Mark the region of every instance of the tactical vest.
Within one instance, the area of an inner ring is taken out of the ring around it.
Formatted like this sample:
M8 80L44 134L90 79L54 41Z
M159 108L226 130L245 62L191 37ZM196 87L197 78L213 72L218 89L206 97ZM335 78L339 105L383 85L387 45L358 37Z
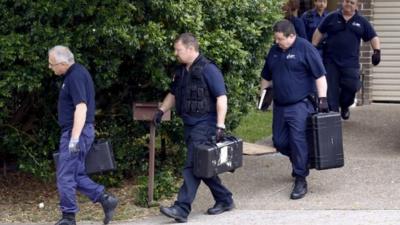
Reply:
M203 71L205 66L212 62L200 54L199 57L194 61L185 77L185 66L180 66L176 71L175 76L176 82L178 82L176 91L175 96L176 104L175 104L178 115L187 114L191 116L199 117L207 114L211 112L216 112L216 105L212 98L207 84L203 75Z

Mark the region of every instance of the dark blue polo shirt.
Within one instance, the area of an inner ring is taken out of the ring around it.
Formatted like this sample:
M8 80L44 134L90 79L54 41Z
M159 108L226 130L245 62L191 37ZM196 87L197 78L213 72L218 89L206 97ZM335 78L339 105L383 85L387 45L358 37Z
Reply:
M321 33L327 33L328 35L326 42L327 43L324 58L328 62L335 62L339 67L348 68L359 68L360 45L361 39L366 42L377 36L377 35L371 24L363 17L356 12L354 16L346 22L340 9L329 14L321 23L318 28Z
M71 66L63 76L63 83L60 90L59 94L58 105L58 121L62 131L72 129L75 109L75 106L80 103L86 103L87 106L86 123L93 123L95 114L95 93L93 81L89 73L81 64L76 63Z
M269 81L272 80L274 88L274 103L278 105L288 105L296 103L306 98L310 94L315 93L315 79L316 79L326 74L326 72L319 54L315 47L305 39L298 37L296 37L295 41L291 47L284 51L276 44L272 46L266 58L264 67L261 73L262 78Z
M213 100L210 104L216 104L216 98L223 95L226 95L226 91L223 76L221 72L214 63L209 63L204 67L203 71L203 75L206 83L208 87ZM207 121L211 123L216 123L217 116L215 112L213 113L209 113L201 117L196 117L189 115L185 113L181 116L183 121L185 125L195 125L201 122ZM177 89L179 85L178 83L174 81L171 86L171 94L175 95ZM183 77L188 75L188 72L185 68Z
M305 26L303 22L300 18L293 16L290 19L290 20L292 23L294 25L297 36L304 38L307 38Z
M301 17L301 18L304 23L307 36L307 40L312 41L312 38L313 34L318 26L321 22L328 14L327 10L323 12L320 16L315 8L302 13L304 14Z

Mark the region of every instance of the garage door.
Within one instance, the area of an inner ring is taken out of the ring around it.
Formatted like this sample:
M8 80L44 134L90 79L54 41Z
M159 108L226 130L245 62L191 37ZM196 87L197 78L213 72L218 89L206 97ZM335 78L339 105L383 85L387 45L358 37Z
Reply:
M376 102L380 101L389 102L400 102L400 0L375 0L374 5L373 24L380 38L382 54L381 62L378 67L373 67L372 86L372 100Z

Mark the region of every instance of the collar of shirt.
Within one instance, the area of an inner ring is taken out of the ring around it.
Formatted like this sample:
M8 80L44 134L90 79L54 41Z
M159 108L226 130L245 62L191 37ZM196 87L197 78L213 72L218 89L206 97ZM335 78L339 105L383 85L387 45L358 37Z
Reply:
M325 9L324 11L321 16L320 16L315 8L311 11L313 17L325 17L328 13L327 9L326 11Z
M72 71L74 67L76 67L77 64L75 63L71 65L67 70L64 75L64 77L68 76Z

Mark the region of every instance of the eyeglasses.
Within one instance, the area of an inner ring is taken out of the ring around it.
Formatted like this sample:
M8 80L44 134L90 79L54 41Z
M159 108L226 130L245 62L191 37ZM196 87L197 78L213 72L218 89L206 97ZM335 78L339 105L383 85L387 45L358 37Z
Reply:
M53 64L49 62L48 66L52 68L60 64L63 64L61 63L55 63Z

